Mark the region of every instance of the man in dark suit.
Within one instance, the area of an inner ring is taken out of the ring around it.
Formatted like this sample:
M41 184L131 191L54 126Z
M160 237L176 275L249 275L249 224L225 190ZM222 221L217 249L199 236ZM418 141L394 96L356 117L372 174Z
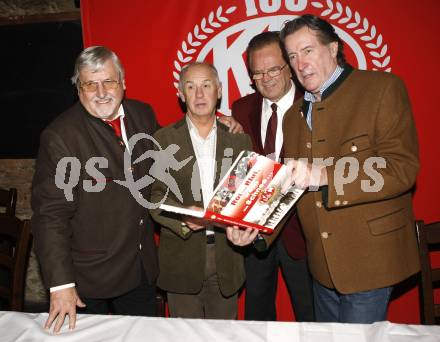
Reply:
M254 84L258 91L239 99L232 104L232 115L244 128L245 132L251 136L254 150L258 153L279 159L282 154L283 137L282 130L282 123L285 112L292 106L294 100L302 96L292 81L290 68L283 55L278 32L264 32L251 39L247 48L247 59L250 77L254 80ZM311 280L307 264L304 239L296 215L292 215L284 225L280 238L274 241L270 248L260 252L252 248L245 260L246 272L246 293L245 318L249 320L276 320L276 313L275 302L278 274L278 266L281 266L297 321L314 321L313 298ZM266 240L260 239L254 246L258 248Z
M77 58L73 80L77 87L80 101L61 115L42 132L32 191L32 205L34 213L32 221L36 253L41 264L44 281L50 292L50 312L44 328L49 329L55 321L54 332L59 331L67 314L69 318L69 328L74 329L76 317L76 306L85 307L84 313L106 314L110 313L132 315L155 315L155 282L158 272L156 249L153 237L153 224L147 210L137 202L149 195L147 187L134 196L129 189L116 182L125 178L127 172L136 180L147 174L150 168L149 159L133 165L124 165L124 152L130 154L133 161L146 150L154 149L149 139L141 139L137 144L128 146L128 139L140 132L153 134L158 127L154 113L150 106L137 101L124 99L125 83L123 66L115 53L104 47L96 46L85 49Z
M244 281L245 277L242 254L228 242L223 228L215 228L205 221L168 213L160 209L151 210L154 219L162 225L159 248L159 257L160 273L158 280L158 286L167 291L169 308L171 317L223 319L235 319L237 314L237 293ZM179 147L173 157L179 162L189 161L183 166L175 170L170 168L169 173L179 186L177 193L167 184L157 181L153 184L151 202L158 203L167 195L165 203L177 206L202 207L207 205L215 187L228 169L224 164L233 161L241 151L251 149L251 142L249 136L242 134L231 134L224 125L216 121L215 115L217 102L221 97L221 87L216 69L212 65L205 63L193 63L181 70L178 94L186 105L187 111L184 119L160 130L154 136L164 150L174 143ZM256 237L257 230L251 234L249 230L244 232L243 239L252 241Z

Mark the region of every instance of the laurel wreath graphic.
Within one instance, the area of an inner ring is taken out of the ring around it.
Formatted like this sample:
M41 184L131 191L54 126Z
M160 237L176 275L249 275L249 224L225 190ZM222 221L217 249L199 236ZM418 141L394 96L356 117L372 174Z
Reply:
M388 45L383 43L383 38L382 34L377 35L377 29L373 24L371 27L367 18L361 18L359 12L355 11L353 16L353 12L349 6L345 6L345 11L341 3L337 0L334 4L332 0L325 0L326 8L324 7L323 0L320 1L315 1L311 3L314 8L324 8L324 9L319 15L323 17L328 17L332 21L337 21L338 24L343 24L355 34L360 36L360 40L364 42L365 46L369 49L369 53L372 57L371 61L375 67L373 70L382 70L388 72L392 71L390 65L389 67L391 57L388 53Z
M211 11L207 17L203 17L199 25L195 25L192 32L188 33L187 39L182 42L181 47L177 52L177 58L174 62L174 66L177 71L173 71L173 75L175 80L174 85L177 90L180 77L179 78L179 73L185 65L193 60L193 55L197 50L193 48L201 45L203 40L207 40L209 34L213 33L215 29L220 28L222 23L226 23L230 20L224 15L222 15L223 11L223 7L219 6L215 12ZM232 14L238 7L233 6L225 10L225 14Z
M331 21L337 22L340 25L344 25L360 38L372 57L371 61L374 66L372 70L382 70L387 72L391 72L390 60L392 59L388 53L388 45L384 44L382 34L377 34L377 30L375 26L370 24L367 18L362 18L358 11L353 12L349 6L344 7L339 1L325 0L318 0L311 3L313 7L324 10L320 14L321 17L327 17ZM216 11L211 11L207 17L203 17L200 23L195 25L192 31L188 33L187 38L181 43L181 47L177 52L177 58L174 62L174 68L173 75L175 88L178 90L179 74L183 67L194 59L194 55L197 51L196 47L200 46L204 40L224 23L230 22L225 14L231 14L238 8L235 6L230 7L223 12L223 7L219 6Z

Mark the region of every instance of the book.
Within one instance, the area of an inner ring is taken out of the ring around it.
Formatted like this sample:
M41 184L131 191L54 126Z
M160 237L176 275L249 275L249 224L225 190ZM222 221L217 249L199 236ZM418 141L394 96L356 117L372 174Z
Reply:
M228 226L236 225L242 228L254 228L268 234L272 233L278 224L293 206L305 190L295 186L292 177L292 171L288 166L251 151L242 151L236 159L216 188L205 210L199 211L165 204L161 204L159 208L163 210L189 216L201 218Z

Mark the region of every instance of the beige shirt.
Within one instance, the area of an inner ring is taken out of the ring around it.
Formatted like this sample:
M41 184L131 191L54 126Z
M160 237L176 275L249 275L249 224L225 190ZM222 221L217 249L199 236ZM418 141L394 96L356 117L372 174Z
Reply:
M215 177L216 162L215 158L216 154L217 132L216 119L211 130L206 138L200 137L198 130L194 125L188 115L186 119L189 130L192 143L196 157L200 175L200 181L202 192L204 209L206 209L213 194ZM207 229L206 234L215 234L212 230Z

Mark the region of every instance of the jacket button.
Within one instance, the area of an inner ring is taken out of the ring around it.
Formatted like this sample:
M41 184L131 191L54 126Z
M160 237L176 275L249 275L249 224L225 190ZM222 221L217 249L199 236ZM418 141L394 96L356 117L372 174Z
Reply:
M139 224L142 225L143 225L144 221L143 219L140 219Z
M321 235L323 239L327 239L329 236L328 232L322 232Z
M308 143L307 141L306 146L308 149L311 149L312 145L309 141Z
M353 144L350 149L352 152L356 152L358 149L358 147L357 146Z
M316 201L315 204L317 208L321 208L322 206L322 202L318 201Z
M334 202L335 206L339 206L341 204L340 200L335 200Z
M131 166L127 168L128 171L132 173L133 171L133 167Z
M142 250L142 244L140 242L139 246L139 250Z

